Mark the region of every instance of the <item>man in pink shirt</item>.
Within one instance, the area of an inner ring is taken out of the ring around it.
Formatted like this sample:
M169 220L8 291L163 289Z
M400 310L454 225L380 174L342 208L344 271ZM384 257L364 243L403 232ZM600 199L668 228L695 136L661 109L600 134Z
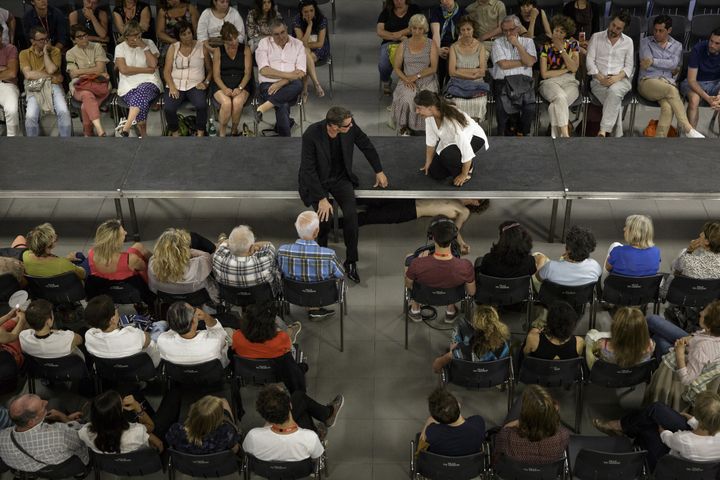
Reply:
M303 88L302 80L306 73L306 57L304 45L301 41L288 35L286 26L281 20L275 19L269 23L272 35L261 40L255 53L259 74L259 82L260 96L263 101L257 108L255 116L257 122L261 122L263 113L276 108L276 125L275 129L280 136L290 136L292 124L290 117L290 105L296 101Z
M2 37L4 26L0 22L0 106L4 113L7 131L7 136L15 136L19 134L19 124L18 105L19 91L17 85L18 61L18 52L15 46L11 44L6 44L2 41Z

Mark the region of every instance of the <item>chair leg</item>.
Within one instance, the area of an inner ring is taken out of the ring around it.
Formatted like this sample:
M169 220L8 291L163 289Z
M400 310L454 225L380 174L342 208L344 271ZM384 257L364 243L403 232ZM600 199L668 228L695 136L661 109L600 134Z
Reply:
M579 434L581 433L582 413L582 408L583 386L581 381L576 384L576 398L575 421L575 433Z
M589 108L590 101L586 98L583 102L584 106L583 110L582 131L582 137L585 137L586 135L587 124Z
M328 72L329 76L330 98L332 99L333 97L333 92L334 72L332 58L331 56L328 64L329 70Z
M343 303L339 304L340 314L340 351L343 352L344 350L344 305Z
M404 311L405 333L405 348L407 351L408 347L408 342L409 320L409 308L407 296L404 296Z

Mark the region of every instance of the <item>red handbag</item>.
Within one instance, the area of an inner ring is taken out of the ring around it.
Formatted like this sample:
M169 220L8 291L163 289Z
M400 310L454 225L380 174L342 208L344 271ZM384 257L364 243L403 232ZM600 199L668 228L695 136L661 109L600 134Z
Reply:
M89 75L83 75L75 84L75 90L81 90L88 91L99 97L107 96L109 92L109 85L108 80L105 76Z

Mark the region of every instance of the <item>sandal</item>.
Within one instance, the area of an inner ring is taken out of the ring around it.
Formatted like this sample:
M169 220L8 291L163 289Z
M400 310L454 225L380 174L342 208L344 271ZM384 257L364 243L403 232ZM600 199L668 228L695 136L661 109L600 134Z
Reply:
M609 436L623 436L623 432L610 427L609 425L609 421L603 421L599 419L595 418L592 422L593 426L599 431Z

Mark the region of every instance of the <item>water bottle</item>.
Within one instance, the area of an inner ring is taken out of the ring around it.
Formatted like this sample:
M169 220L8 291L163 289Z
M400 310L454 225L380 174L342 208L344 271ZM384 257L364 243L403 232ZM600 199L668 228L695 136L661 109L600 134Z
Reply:
M213 116L211 116L209 120L209 124L208 133L209 136L213 137L217 136L217 130L215 124L215 120Z

